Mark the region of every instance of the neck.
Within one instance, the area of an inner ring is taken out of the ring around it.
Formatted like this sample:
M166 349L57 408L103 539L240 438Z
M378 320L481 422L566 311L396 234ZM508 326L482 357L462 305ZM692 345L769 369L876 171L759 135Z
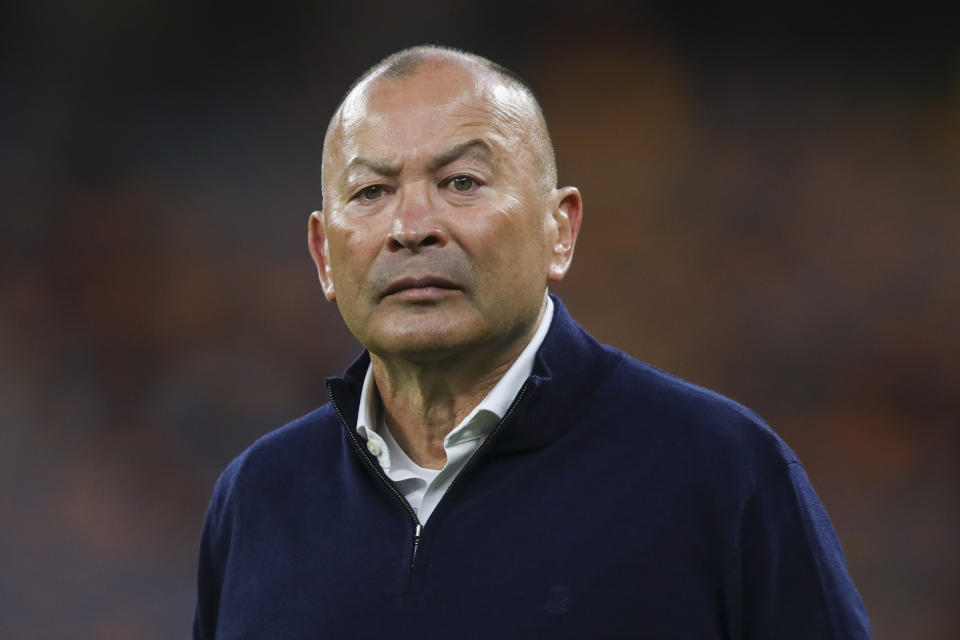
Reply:
M514 339L492 351L465 356L461 354L438 362L420 363L398 358L391 358L371 353L371 364L375 383L381 400L385 423L400 446L414 462L425 468L440 469L447 463L444 442L446 437L487 395L516 360L535 333L546 307L545 302L535 322Z

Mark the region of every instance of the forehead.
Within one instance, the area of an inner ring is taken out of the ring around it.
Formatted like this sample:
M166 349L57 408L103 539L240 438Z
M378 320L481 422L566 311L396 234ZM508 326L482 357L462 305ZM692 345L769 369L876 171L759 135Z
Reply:
M518 91L508 87L492 74L456 64L428 64L405 78L376 77L356 88L344 102L339 113L337 126L331 128L325 160L334 164L347 163L360 154L416 156L420 153L434 153L442 148L469 138L488 138L494 148L518 139L523 131L524 105Z

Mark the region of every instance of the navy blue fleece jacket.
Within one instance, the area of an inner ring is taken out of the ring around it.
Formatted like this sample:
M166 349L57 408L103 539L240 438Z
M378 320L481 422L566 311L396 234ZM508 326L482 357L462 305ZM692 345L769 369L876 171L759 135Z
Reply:
M362 355L343 378L327 381L332 402L259 440L229 465L216 485L202 535L194 639L437 638L861 639L871 637L864 607L848 575L838 539L796 456L756 415L730 400L666 374L593 340L554 298L556 313L531 374L505 417L459 475L421 532L415 515L357 438L355 427L361 384L369 359Z

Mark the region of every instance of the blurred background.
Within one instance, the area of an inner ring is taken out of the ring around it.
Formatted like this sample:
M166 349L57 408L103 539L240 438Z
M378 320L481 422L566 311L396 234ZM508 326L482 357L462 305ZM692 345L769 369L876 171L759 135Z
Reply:
M425 1L329 3L283 0L256 4L143 0L44 1L6 4L0 28L0 632L3 638L163 639L188 637L192 617L196 547L207 501L218 472L254 438L326 402L323 378L341 372L359 351L332 305L324 303L305 244L307 215L320 204L320 156L325 125L350 81L378 59L404 46L432 42L470 49L517 70L539 93L558 149L561 182L582 188L586 217L571 276L557 290L576 318L600 339L682 377L732 396L760 413L797 450L834 522L879 640L958 638L960 487L960 45L946 3L789 9L681 8L672 3L501 1L441 5Z

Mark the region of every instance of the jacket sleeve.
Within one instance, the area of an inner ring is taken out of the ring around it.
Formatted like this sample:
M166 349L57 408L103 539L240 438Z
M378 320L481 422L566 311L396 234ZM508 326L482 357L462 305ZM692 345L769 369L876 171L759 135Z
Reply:
M209 507L207 511L200 542L197 576L197 598L194 617L193 630L193 640L213 640L216 636L218 613L225 562L229 549L229 522L227 516L227 499L229 480L233 468L232 464L217 481Z
M739 520L739 530L733 541L724 583L729 638L855 640L870 639L871 631L863 603L848 573L843 552L832 524L799 462L795 460L781 465L762 482L744 503Z

